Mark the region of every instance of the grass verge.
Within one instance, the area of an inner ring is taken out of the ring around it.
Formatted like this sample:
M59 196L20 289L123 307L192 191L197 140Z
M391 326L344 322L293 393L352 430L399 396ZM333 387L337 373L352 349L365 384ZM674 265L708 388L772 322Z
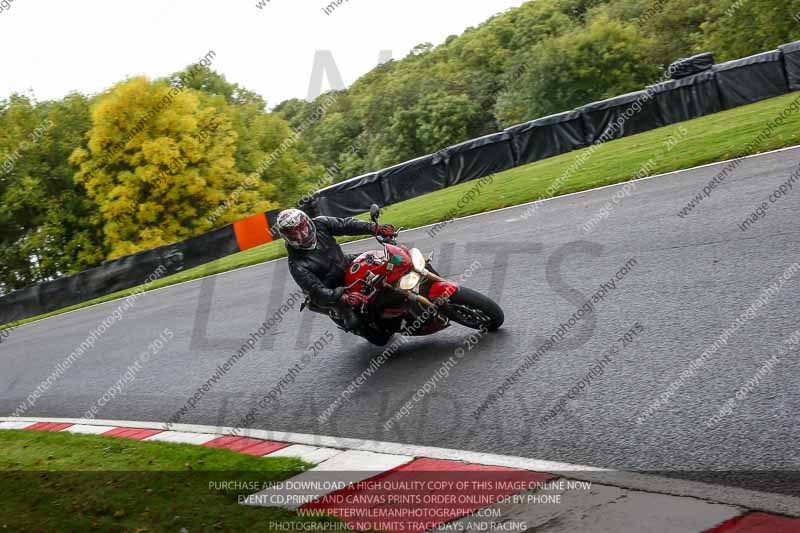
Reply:
M3 451L0 463L0 530L17 531L223 531L275 531L275 522L298 531L323 529L308 522L325 522L325 531L347 531L344 525L334 519L303 517L282 509L245 507L237 503L238 496L257 492L252 490L222 490L222 482L246 482L260 485L286 479L303 471L307 466L297 459L252 457L227 450L190 445L138 441L121 438L29 431L0 431L0 447Z
M412 228L444 221L448 219L526 203L548 196L546 192L551 183L559 181L560 185L553 196L561 195L627 181L636 177L648 161L655 162L644 175L654 175L800 144L800 113L792 114L762 143L747 150L748 146L770 122L799 97L797 93L786 95L603 144L574 172L561 182L560 178L587 149L571 152L499 173L483 187L478 197L457 207L458 202L475 183L469 182L387 207L384 211L383 219L397 226ZM286 253L283 242L275 242L243 252L161 279L146 288L151 290L283 257ZM126 296L137 289L133 288L18 322L22 324ZM680 144L664 157L653 157L663 150L667 139L681 138Z

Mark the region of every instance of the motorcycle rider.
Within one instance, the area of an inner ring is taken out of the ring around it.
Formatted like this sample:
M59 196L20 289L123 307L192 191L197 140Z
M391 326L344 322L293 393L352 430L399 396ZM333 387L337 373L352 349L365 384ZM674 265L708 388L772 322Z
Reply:
M298 209L286 209L278 215L276 228L287 244L289 268L295 281L309 298L311 310L334 311L346 331L355 333L378 345L385 345L389 339L364 324L356 308L368 301L367 295L359 293L347 293L344 284L346 269L358 254L345 254L334 238L340 236L377 235L388 238L397 235L393 225L383 225L350 218L340 218L323 216L312 219L304 212Z

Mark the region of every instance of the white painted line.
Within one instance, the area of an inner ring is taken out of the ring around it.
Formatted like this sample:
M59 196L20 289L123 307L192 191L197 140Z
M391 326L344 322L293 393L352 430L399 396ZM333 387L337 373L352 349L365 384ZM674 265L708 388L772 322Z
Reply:
M76 424L72 426L61 431L64 432L82 434L99 435L118 428L114 426L93 425L85 424Z
M199 445L205 444L221 436L221 435L216 434L183 432L173 431L168 431L143 439L146 441L154 441L174 443L179 443Z
M349 450L334 457L306 472L332 472L349 471L369 473L372 472L381 472L399 467L412 461L414 456L395 455L356 450Z
M0 422L0 430L17 430L25 428L33 424L30 422L16 422L11 421L7 422Z
M164 424L159 424L150 422L128 421L100 420L101 419L90 420L83 418L58 418L36 417L0 417L0 422L6 421L11 422L26 422L29 424L42 422L45 423L59 423L79 425L98 426L109 426L115 429L119 428L152 429L164 429Z
M533 201L457 218L451 221L456 222L468 219L513 209L524 208L533 204L540 203L567 198L575 195L584 194L613 187L619 187L631 182L639 182L652 179L665 177L681 173L689 172L714 166L727 164L739 158L735 158L718 162L710 163L690 168L672 171L665 173L598 187L581 191L541 199ZM141 293L144 295L190 283L200 282L206 278L237 272L251 268L260 267L277 261L286 260L286 256L271 260L186 281L155 289ZM127 295L109 301L95 304L17 326L18 329L32 324L78 312L97 306L112 303L126 298ZM792 146L742 157L742 160L765 156L792 150L799 150L800 146ZM438 222L404 230L404 234L435 226L442 222ZM345 243L345 245L356 244L373 238L369 237ZM521 167L514 167L508 170L516 169Z
M490 466L502 466L560 475L569 478L630 489L697 498L746 508L796 517L800 517L800 498L776 493L771 493L660 476L533 459L460 450L367 440L250 429L242 431L231 428L184 424L176 424L171 429L182 432L245 436L264 440L320 447L336 448L459 461ZM165 423L130 421L94 420L93 424L146 429L165 429ZM0 421L21 422L86 423L86 419L34 418L0 417Z
M294 510L321 497L341 489L348 485L364 481L376 475L411 462L415 457L351 450L342 453L299 475L278 484L269 489L247 497L242 503L249 506L270 507L278 507Z
M345 452L336 449L310 446L297 444L298 445L292 445L266 455L265 457L296 457L307 463L318 464Z

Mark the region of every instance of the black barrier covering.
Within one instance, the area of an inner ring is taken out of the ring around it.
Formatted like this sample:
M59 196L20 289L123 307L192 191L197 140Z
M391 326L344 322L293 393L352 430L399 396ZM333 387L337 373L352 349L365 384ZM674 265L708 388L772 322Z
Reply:
M182 268L186 270L235 253L240 252L232 225L227 225L203 234L180 242L174 245L182 254ZM166 247L171 249L165 254L173 253L172 247ZM169 262L169 257L164 258ZM267 214L269 219L269 211Z
M791 90L800 90L800 41L782 46L776 50L715 66L709 71L649 87L647 91L641 91L593 103L578 109L515 126L503 132L468 141L422 158L336 184L318 192L300 206L312 215L348 216L366 211L372 203L387 205L431 192L447 186L478 178L584 146L599 140L610 140L783 94ZM238 248L232 225L186 241L129 256L83 273L20 290L0 298L0 323L8 323L138 285L160 265L165 267L166 275L237 252ZM691 68L705 69L713 59L705 54L690 58ZM274 224L277 210L266 213L270 228Z
M383 189L383 193L386 205L399 202L443 189L447 186L447 173L444 159L438 154L425 156L379 171L378 176Z
M645 91L639 91L589 104L578 109L583 116L587 141L591 143L600 141L604 142L630 135L647 131L663 126L664 122L660 115L658 107L652 94Z
M370 205L374 203L383 206L387 204L379 178L377 173L370 173L347 180L327 187L317 192L312 204L316 213L327 216L343 217L355 215L369 210Z
M780 50L775 50L728 62L714 66L722 100L725 110L785 94L789 91Z
M515 165L511 136L508 132L502 132L475 139L446 148L439 153L446 162L448 186L476 179L509 169Z
M297 208L303 211L311 217L315 217L320 215L318 204L318 198L315 196L305 196L297 202Z
M792 91L800 90L800 41L784 45L779 48L783 55L784 69L788 84L788 88Z
M274 210L266 211L265 215L267 220L268 227L269 227L274 239L276 236L276 231L272 230L277 222L278 214L282 211L278 209Z
M690 76L706 71L712 68L714 64L713 53L706 52L686 58L680 59L669 66L668 70L671 74L671 78L675 80L681 79Z
M129 255L77 274L18 290L0 298L0 325L50 312L119 291L140 285L146 281L161 278L194 267L239 251L232 224L177 243Z
M41 309L39 295L40 289L39 284L22 289L14 291L0 298L0 324L7 324L19 320L41 314L40 309Z
M584 147L587 145L582 115L577 111L573 110L545 117L526 123L511 127L505 130L512 136L516 165L520 165L533 162Z
M660 115L665 125L679 122L722 111L722 104L717 85L716 74L712 71L707 71L700 74L676 80L672 80L651 86L647 89L654 94L654 100L658 106Z

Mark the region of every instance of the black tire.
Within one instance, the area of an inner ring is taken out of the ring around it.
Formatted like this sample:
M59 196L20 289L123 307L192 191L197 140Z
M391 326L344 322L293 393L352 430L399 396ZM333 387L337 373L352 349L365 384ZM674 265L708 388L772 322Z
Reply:
M489 331L494 331L500 328L504 321L504 314L501 308L494 301L478 292L465 287L459 287L458 291L450 297L447 305L443 312L449 319L466 327L474 329L485 329Z

